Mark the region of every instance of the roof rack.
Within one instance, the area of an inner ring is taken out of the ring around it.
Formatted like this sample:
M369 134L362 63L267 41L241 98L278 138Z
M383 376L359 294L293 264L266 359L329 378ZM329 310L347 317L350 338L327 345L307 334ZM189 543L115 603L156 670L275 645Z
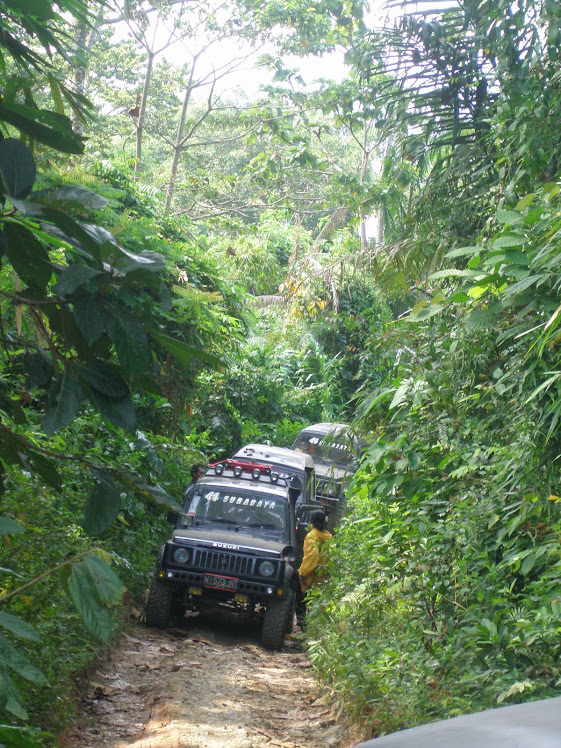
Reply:
M288 481L276 471L272 465L240 461L232 459L227 459L214 463L208 463L206 476L213 473L217 475L221 475L227 471L231 471L234 477L239 478L250 477L252 481L257 481L264 477L268 477L270 482L274 484L281 480L288 485Z

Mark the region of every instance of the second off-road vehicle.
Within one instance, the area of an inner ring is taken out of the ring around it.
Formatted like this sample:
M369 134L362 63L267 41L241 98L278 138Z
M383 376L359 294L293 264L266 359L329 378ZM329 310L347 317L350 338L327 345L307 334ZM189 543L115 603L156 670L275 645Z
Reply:
M294 603L296 531L295 501L297 493L291 490L289 479L281 477L271 465L226 460L209 466L208 474L187 490L183 506L184 514L179 517L172 537L160 550L146 605L146 621L149 626L165 628L173 614L224 608L261 621L261 645L274 650L279 649L294 620Z
M357 468L361 449L361 443L350 434L348 424L324 422L311 425L301 431L292 445L292 449L311 456L313 460L317 476L317 500L329 509L328 526L331 531L339 522L346 512L347 504L346 490Z

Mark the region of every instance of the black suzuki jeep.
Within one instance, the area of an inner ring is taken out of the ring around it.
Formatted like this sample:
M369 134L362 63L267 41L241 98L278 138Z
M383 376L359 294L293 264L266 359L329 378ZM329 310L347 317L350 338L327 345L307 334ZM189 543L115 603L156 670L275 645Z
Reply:
M293 580L296 539L295 499L287 481L267 465L226 460L210 466L206 475L188 490L183 506L184 515L179 517L173 536L161 549L149 593L146 609L146 625L162 628L167 626L172 612L179 612L226 608L262 620L261 644L266 648L279 650L294 621L294 605Z

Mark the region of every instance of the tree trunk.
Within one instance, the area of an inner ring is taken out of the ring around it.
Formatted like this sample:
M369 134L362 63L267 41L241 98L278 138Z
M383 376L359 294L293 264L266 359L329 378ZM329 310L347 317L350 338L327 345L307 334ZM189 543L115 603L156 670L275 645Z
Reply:
M105 8L102 5L99 16L96 20L92 27L83 20L78 20L74 28L74 42L75 48L81 56L81 64L76 65L74 69L74 92L82 96L86 95L87 82L87 62L98 31L103 22L103 16ZM73 109L71 116L72 130L79 135L83 135L84 129L84 122Z
M153 63L155 55L152 51L148 51L147 67L145 76L142 96L137 124L136 141L136 152L135 171L137 175L141 172L143 131L147 104L148 95L153 67Z
M169 212L172 202L175 188L175 184L180 157L183 146L183 134L187 112L193 87L194 73L197 60L197 56L194 56L192 62L189 78L186 90L175 142L173 149L173 158L169 183L168 184L165 207L165 213Z
M86 43L88 35L88 26L85 20L78 20L74 29L74 44L77 51L82 57L82 64L75 67L74 74L74 86L76 93L83 95L85 91L86 69L85 61L86 59ZM75 111L73 109L71 117L72 128L75 133L79 135L83 135L84 129L84 124Z

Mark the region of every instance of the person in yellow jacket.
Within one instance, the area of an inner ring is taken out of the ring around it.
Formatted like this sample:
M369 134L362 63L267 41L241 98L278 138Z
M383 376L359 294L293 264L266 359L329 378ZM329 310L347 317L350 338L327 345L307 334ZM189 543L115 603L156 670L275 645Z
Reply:
M316 583L323 575L323 569L328 559L328 547L325 542L332 538L332 534L325 529L326 515L322 510L313 510L310 515L310 522L312 528L305 537L303 547L303 559L298 570L300 581L300 587L297 591L296 602L296 614L298 623L303 629L306 610L306 594L310 587Z

